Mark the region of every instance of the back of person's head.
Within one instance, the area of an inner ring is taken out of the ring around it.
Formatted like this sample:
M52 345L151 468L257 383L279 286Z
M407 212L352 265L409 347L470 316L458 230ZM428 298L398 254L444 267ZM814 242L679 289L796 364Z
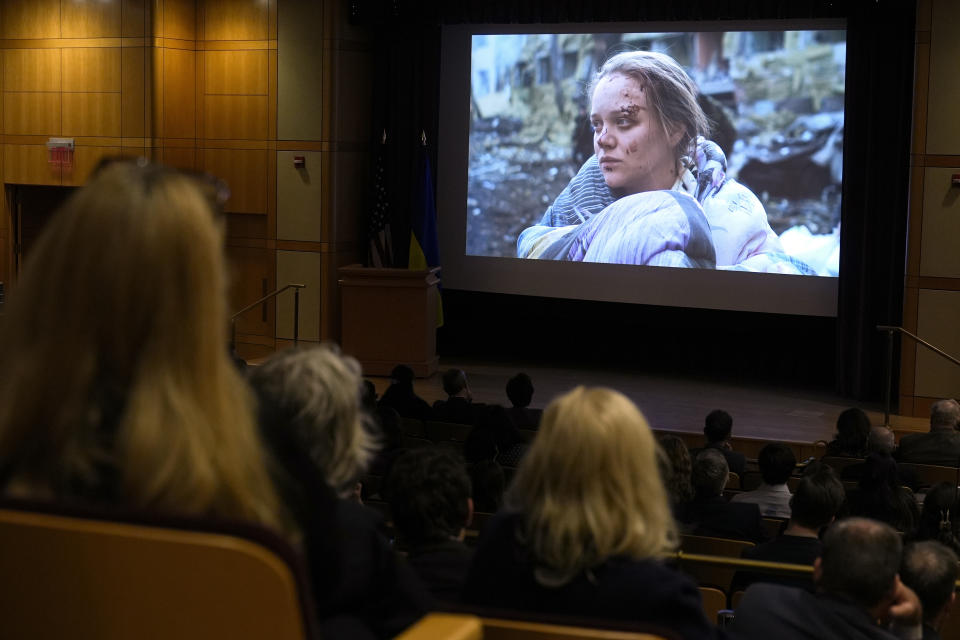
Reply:
M814 472L802 478L791 500L791 520L808 529L817 530L830 523L839 511L845 500L845 493L843 485L832 468L823 464Z
M691 482L692 462L689 451L685 443L678 436L664 435L659 440L659 445L664 455L658 457L661 469L661 473L665 487L674 503L681 504L687 502L693 498L693 490Z
M377 404L377 396L375 384L369 380L364 379L362 382L361 403L367 412L372 414L376 410Z
M412 386L414 378L414 372L410 366L402 364L398 364L391 371L390 376L392 383L407 386Z
M656 468L657 446L646 420L634 404L623 395L610 389L578 387L553 401L546 409L537 436L533 441L514 478L507 500L508 505L523 513L524 536L538 565L537 576L542 583L563 583L581 571L618 554L636 558L651 558L676 545L676 533L665 490L658 474L649 472Z
M883 426L877 426L870 429L867 442L867 451L888 455L892 454L896 447L894 432L890 428Z
M385 486L385 497L390 506L394 524L404 541L412 547L436 543L457 538L467 523L470 511L471 484L463 463L450 453L442 450L426 448L408 450L394 462Z
M260 400L261 420L265 429L285 429L306 450L322 472L329 486L341 493L351 488L365 470L378 445L371 432L371 419L359 404L362 389L360 364L352 357L341 355L334 345L321 345L316 347L280 351L254 370L250 380Z
M828 593L841 596L866 608L873 608L891 594L900 565L902 546L900 534L887 524L863 518L849 518L837 522L828 528L823 538L823 546L819 566L819 576L815 575L818 588Z
M378 425L380 429L382 446L381 450L386 452L401 448L403 445L403 433L401 427L401 417L397 411L393 408L388 406L377 406L371 414Z
M850 453L861 452L865 450L867 440L871 425L868 416L860 408L852 407L842 412L838 417L836 424L836 441L842 451Z
M508 398L513 406L523 408L527 407L531 403L534 389L531 377L525 373L521 372L510 378L506 385L506 393Z
M479 512L493 513L499 510L503 502L506 483L504 471L500 464L493 460L480 460L470 466L469 472L473 491L474 509Z
M933 403L931 407L931 416L930 420L931 430L950 430L957 429L960 424L960 403L953 399L944 399Z
M764 446L761 450L758 457L758 464L763 481L766 485L776 485L785 484L793 472L796 466L796 458L791 448L783 443L771 443Z
M935 540L947 545L956 551L960 551L960 496L954 483L946 482L941 482L931 488L927 493L923 502L918 530L918 538L925 540Z
M933 541L924 541L908 545L904 550L900 570L900 577L903 583L914 591L922 604L924 622L931 622L937 618L947 604L952 600L958 575L958 557L951 549L944 545Z
M704 434L708 443L713 443L722 442L730 438L732 432L733 418L728 412L718 409L709 413L705 419Z
M721 495L727 482L729 474L729 466L723 454L715 449L703 449L697 455L693 462L691 480L696 497L709 498Z
M864 491L881 492L887 493L895 491L899 486L897 462L890 456L877 453L871 453L865 458L863 474L859 482L859 488Z
M467 388L467 380L465 372L459 369L449 369L442 374L442 384L444 392L451 396L455 396Z
M276 523L278 509L255 428L252 398L228 356L226 277L222 229L198 179L141 161L118 161L102 168L63 204L31 250L16 289L5 306L0 379L0 458L23 491L65 497L76 494L106 495L141 508L218 515Z

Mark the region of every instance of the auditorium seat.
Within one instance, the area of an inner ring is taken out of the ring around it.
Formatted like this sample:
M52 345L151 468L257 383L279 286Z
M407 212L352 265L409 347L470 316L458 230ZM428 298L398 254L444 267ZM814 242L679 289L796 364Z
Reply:
M762 524L764 539L771 540L779 536L787 526L788 519L784 518L768 517L762 517Z
M903 477L916 477L921 486L933 486L941 482L957 483L960 472L957 467L942 466L901 462L897 465Z
M421 438L426 438L426 433L423 420L416 418L401 417L400 422L400 430L403 435Z
M700 586L699 589L701 595L703 611L708 621L713 623L717 623L718 615L719 611L726 609L727 601L726 593L716 588L710 587Z
M679 566L681 570L691 576L699 585L719 588L725 593L729 590L736 568L703 563L684 559L684 554L691 554L715 556L740 559L742 550L756 546L753 542L691 535L680 535L680 555Z
M395 639L398 640L589 640L657 640L663 637L642 632L521 620L513 620L460 614L438 613L430 613Z
M425 429L427 438L437 444L448 442L464 443L473 429L473 425L436 421L424 421Z
M299 640L316 637L306 573L299 556L288 544L270 531L251 525L217 523L191 518L172 518L114 513L6 500L0 503L0 571L6 586L0 605L4 637L37 640L126 640L130 638L176 638L180 640Z

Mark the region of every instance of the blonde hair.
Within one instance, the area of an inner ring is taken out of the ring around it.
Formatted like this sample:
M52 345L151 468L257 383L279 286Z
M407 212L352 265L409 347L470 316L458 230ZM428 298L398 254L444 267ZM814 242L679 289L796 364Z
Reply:
M678 160L684 156L692 156L695 150L697 137L709 135L710 122L697 101L698 88L681 66L671 57L662 53L646 51L628 51L614 55L605 62L589 85L587 95L592 99L595 88L601 79L618 74L626 76L636 81L646 95L647 103L658 117L667 140L673 132L680 132L680 138L674 149L674 155Z
M7 468L8 491L51 497L105 497L138 508L246 519L277 526L282 512L274 492L255 426L251 394L228 358L226 282L221 230L194 179L170 170L122 161L104 168L63 205L31 252L23 274L7 306L0 344L0 459Z
M262 417L268 417L264 429L290 428L297 443L304 447L322 471L328 485L340 493L347 491L366 469L379 444L372 434L372 421L361 406L361 367L353 357L341 355L336 345L323 345L313 348L293 349L277 353L252 373L251 380L260 397Z
M620 393L609 389L578 387L552 402L546 409L537 435L519 468L508 496L508 504L523 513L524 537L539 565L537 577L543 584L563 584L582 571L601 563L611 556L626 555L637 559L652 558L676 546L676 530L657 465L658 448L645 418L632 402Z

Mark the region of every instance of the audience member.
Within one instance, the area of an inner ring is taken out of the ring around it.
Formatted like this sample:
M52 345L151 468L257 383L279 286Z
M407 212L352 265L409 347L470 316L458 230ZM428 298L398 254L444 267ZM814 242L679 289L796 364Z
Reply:
M409 566L399 563L391 547L378 531L379 513L342 498L349 495L371 459L376 447L368 417L359 404L362 392L359 362L338 353L334 347L324 346L279 352L254 370L250 380L260 400L260 422L263 436L276 461L272 469L281 494L301 529L321 624L326 637L352 637L358 633L358 623L380 637L391 637L416 620L431 604L431 598Z
M462 463L447 451L425 448L409 450L398 458L392 468L386 486L385 495L402 545L408 552L407 559L420 578L437 599L443 602L458 601L473 555L463 542L466 527L472 517L473 509L470 480Z
M508 420L513 426L519 429L527 429L534 430L538 428L542 414L541 410L529 408L534 391L534 387L530 376L521 372L509 379L506 385L506 394L512 406L506 410Z
M950 548L956 553L960 554L960 499L957 488L954 483L942 482L931 488L927 493L923 502L919 524L916 535L917 540L932 540L942 543Z
M433 420L433 413L429 404L415 393L413 386L414 372L409 366L400 364L394 367L390 375L391 383L379 400L378 406L387 406L396 410L401 417L425 420Z
M928 541L910 544L904 551L900 572L903 583L915 592L923 607L923 633L922 640L940 640L940 630L954 603L956 583L958 576L958 557L951 549L937 542Z
M726 461L721 451L710 448L700 450L693 462L692 481L695 497L680 510L679 519L683 524L684 531L697 535L735 539L758 542L763 538L762 519L758 505L751 503L728 503L722 496L729 474Z
M663 481L674 510L693 499L694 494L691 482L692 462L687 446L678 436L666 435L659 438L659 445L664 455L657 458L660 464Z
M448 369L442 376L443 391L447 394L447 400L438 400L433 405L434 420L463 424L474 424L479 410L483 409L484 405L474 405L465 372L459 369Z
M495 513L502 507L506 483L504 472L500 464L492 460L482 460L470 465L469 471L473 494L473 500L475 511L483 513Z
M375 424L379 429L380 448L369 465L368 473L383 477L387 476L394 460L404 451L403 434L401 427L401 417L393 408L386 406L374 407L374 411L370 414Z
M802 478L791 500L792 515L783 533L774 540L743 551L741 555L746 559L807 565L813 565L815 559L821 555L822 548L819 538L820 531L834 520L845 499L844 488L834 471L829 466L821 466L817 471ZM752 572L737 572L731 591L743 590L754 582L769 582L814 590L812 580L807 576Z
M103 167L59 209L31 250L17 286L5 305L0 354L0 491L11 496L97 503L163 513L211 516L252 521L296 534L270 481L263 449L257 436L253 398L230 359L227 346L227 270L224 259L222 230L200 183L187 175L140 161L116 161Z
M901 559L902 544L898 533L886 524L862 518L851 518L831 525L824 537L821 556L815 561L813 578L818 590L816 594L800 589L766 583L756 583L748 589L737 608L730 635L747 640L776 638L780 640L826 640L919 638L922 608L916 594L902 583L898 575ZM878 625L878 620L891 623L894 634Z
M658 556L676 546L676 534L665 490L658 474L649 472L656 464L656 442L642 414L625 396L611 390L577 388L552 402L545 412L539 432L519 469L508 494L508 508L488 524L465 587L464 601L476 605L533 612L647 623L685 638L709 638L718 633L704 618L697 588L687 577L663 565Z
M863 458L867 455L866 444L871 425L868 417L861 409L853 407L843 411L838 417L836 424L836 433L834 439L826 446L826 456Z
M960 462L960 434L957 430L960 419L960 403L952 399L936 401L931 407L930 428L929 434L910 434L902 436L896 457L903 462L957 467Z
M849 515L866 517L884 522L909 535L913 533L919 519L919 512L912 491L899 484L896 461L891 457L876 453L872 453L866 457L864 472L856 490L849 491L847 504Z
M742 475L745 468L746 460L743 454L733 451L731 443L733 420L731 415L725 411L717 409L709 413L705 419L704 433L706 440L705 448L720 450L727 462L729 471ZM691 451L693 459L702 450Z
M761 450L758 457L758 464L763 482L761 486L752 491L736 494L730 501L758 504L762 516L769 517L789 518L791 514L791 509L790 505L791 495L787 482L796 467L796 459L791 447L781 443L771 443L764 446Z

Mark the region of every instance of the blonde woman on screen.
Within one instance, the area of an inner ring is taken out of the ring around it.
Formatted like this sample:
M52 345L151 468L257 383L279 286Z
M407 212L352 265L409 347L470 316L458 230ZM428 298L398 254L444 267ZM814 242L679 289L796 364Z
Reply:
M237 518L280 527L282 511L273 490L256 432L251 395L228 358L226 283L222 231L196 180L174 171L123 160L104 167L58 211L33 249L3 317L0 339L0 487L9 496L116 504L145 510Z
M644 417L628 398L610 389L579 387L550 403L544 414L538 433L518 470L507 498L507 509L487 525L465 589L464 600L471 604L562 615L596 617L668 628L688 638L712 637L716 632L704 618L696 585L683 575L663 565L659 557L676 546L677 534L657 465L658 447Z

